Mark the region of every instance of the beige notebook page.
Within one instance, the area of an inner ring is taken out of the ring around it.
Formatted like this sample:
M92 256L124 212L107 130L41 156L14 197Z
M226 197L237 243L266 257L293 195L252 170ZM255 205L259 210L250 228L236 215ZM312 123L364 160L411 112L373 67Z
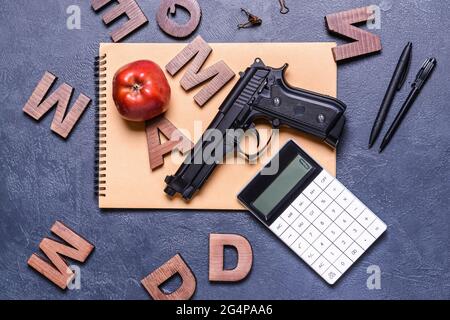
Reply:
M184 157L167 155L164 166L152 171L150 170L144 123L133 123L122 119L116 110L112 97L112 82L115 72L125 64L141 59L150 59L163 67L187 44L100 44L100 56L106 54L107 66L106 141L106 171L105 196L99 197L99 207L104 208L208 209L243 210L242 206L237 200L236 195L277 150L273 148L259 160L257 164L228 164L216 166L215 171L193 199L187 203L179 197L169 198L163 191L165 187L164 177L175 173ZM335 43L211 43L213 51L203 67L209 66L220 60L224 60L236 74L236 77L205 105L199 108L192 98L202 87L185 92L179 83L185 69L181 70L175 77L166 74L172 90L172 95L169 108L165 116L176 126L190 135L191 141L196 142L201 132L194 133L195 122L202 121L202 130L206 129L216 114L219 106L238 79L238 72L243 71L252 64L256 57L260 57L267 66L280 67L285 63L290 63L286 75L287 80L291 85L336 97L337 68L332 56L331 49ZM293 139L318 162L332 174L336 173L336 155L335 151L319 141L290 129L282 128L279 136L279 148L289 139Z

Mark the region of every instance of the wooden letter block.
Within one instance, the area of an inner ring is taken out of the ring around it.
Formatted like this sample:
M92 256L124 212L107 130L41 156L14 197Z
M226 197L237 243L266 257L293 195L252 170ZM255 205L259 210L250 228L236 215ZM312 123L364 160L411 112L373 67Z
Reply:
M65 117L66 110L71 98L73 89L72 87L65 83L63 84L57 89L47 98L43 101L53 83L57 78L49 72L45 72L43 77L22 110L34 119L38 120L55 105L58 105L51 126L51 130L52 130L64 138L68 138L67 137L87 107L91 99L81 93L78 98Z
M143 25L149 21L138 5L134 0L114 0L118 2L118 4L103 16L103 22L107 25L116 19L121 15L126 14L129 20L124 24L116 30L111 33L111 37L114 42L118 42L128 35L136 30ZM91 0L91 5L94 11L98 11L113 0Z
M332 32L357 41L339 46L332 49L335 61L338 61L371 53L380 51L382 48L380 37L371 33L356 27L353 24L364 22L368 20L372 17L373 11L370 7L364 7L355 9L347 11L341 12L328 15L325 17L327 28Z
M198 26L200 22L201 16L201 9L197 1L198 0L162 0L156 17L159 27L166 33L174 37L181 38L187 37L195 31ZM188 11L190 15L190 18L188 22L182 25L179 24L169 17L168 14L175 15L176 13L176 6L182 7Z
M177 254L163 265L141 280L141 283L154 300L189 300L193 295L196 289L196 280L194 275L189 267L182 258L181 255ZM182 280L181 286L173 292L169 294L162 292L159 286L177 274L180 276Z
M66 245L48 238L44 238L40 243L39 247L45 254L52 264L45 261L36 254L32 254L28 261L28 265L40 273L62 289L66 289L68 284L75 275L66 263L61 256L65 256L80 262L84 262L90 254L94 248L94 246L68 228L57 220L53 226L52 225L51 231L71 246Z
M193 143L174 126L168 119L163 116L160 116L146 122L146 131L150 164L151 170L158 168L164 164L164 156L176 149L177 150L184 154L193 148ZM169 140L161 145L160 132Z
M248 275L252 267L253 255L251 246L247 239L239 235L231 234L210 234L209 241L209 280L212 281L235 282L242 280ZM236 268L229 270L224 270L224 246L231 246L235 247L238 253L238 262Z
M166 65L166 70L173 76L185 66L189 61L193 59L188 69L181 79L180 83L184 90L189 90L197 86L210 79L210 82L195 95L194 99L199 106L202 106L222 88L226 84L236 75L223 60L220 61L209 67L201 71L199 71L212 51L212 49L199 35L194 41L187 46L173 59Z

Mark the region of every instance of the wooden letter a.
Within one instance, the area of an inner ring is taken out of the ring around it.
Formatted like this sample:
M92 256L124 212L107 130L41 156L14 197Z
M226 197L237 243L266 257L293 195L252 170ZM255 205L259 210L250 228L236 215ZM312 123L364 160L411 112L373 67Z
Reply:
M210 234L209 253L209 280L212 281L235 282L242 280L248 275L252 267L253 255L251 246L247 239L239 235L233 234ZM238 255L238 259L237 266L231 270L224 270L224 246L231 246L237 249Z
M94 248L94 246L68 228L57 220L50 230L55 234L68 243L71 247L56 241L46 238L41 241L39 247L45 254L53 265L45 261L36 254L32 254L28 261L28 265L40 273L62 289L66 289L67 285L72 279L75 274L73 272L61 257L61 255L68 257L80 262L84 262L90 254Z
M166 65L166 70L173 76L191 60L193 59L192 63L183 76L180 83L184 90L189 90L210 79L212 80L194 96L194 99L199 106L202 106L211 98L226 84L236 75L223 60L220 61L209 67L201 71L200 70L202 66L212 51L212 48L199 36L197 36L192 43L187 46L173 59Z
M51 125L51 130L66 139L69 134L78 120L89 104L90 100L91 99L81 93L65 118L66 110L72 95L73 88L65 83L63 84L57 89L47 98L42 102L56 78L53 74L46 72L22 110L37 121L56 104L57 108Z
M184 261L181 255L177 254L163 265L154 271L142 280L141 283L154 300L187 300L192 297L196 289L196 280L194 275L187 264ZM173 292L169 294L162 292L159 286L177 274L180 276L182 280L181 286Z
M164 156L175 149L179 150L183 154L192 149L193 143L174 126L168 119L163 116L158 117L146 122L146 131L150 164L151 170L158 168L164 164ZM161 132L169 140L161 145L160 134Z

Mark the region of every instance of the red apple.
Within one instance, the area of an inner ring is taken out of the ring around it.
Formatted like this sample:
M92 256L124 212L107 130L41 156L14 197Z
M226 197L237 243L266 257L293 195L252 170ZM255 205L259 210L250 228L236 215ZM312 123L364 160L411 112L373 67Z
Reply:
M114 76L113 85L113 98L117 108L122 117L131 121L145 121L153 118L163 113L167 110L169 99L170 101L171 90L164 73L156 63L148 60L139 60L126 65L119 69Z

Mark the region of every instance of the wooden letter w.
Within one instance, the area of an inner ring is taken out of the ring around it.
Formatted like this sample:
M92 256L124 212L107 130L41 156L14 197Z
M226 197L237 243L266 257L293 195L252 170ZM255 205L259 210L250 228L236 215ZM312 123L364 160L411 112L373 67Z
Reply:
M81 93L65 118L66 110L72 95L73 89L72 87L65 83L53 92L49 97L42 101L45 97L56 79L56 76L48 72L46 72L22 110L37 121L56 104L57 108L50 129L64 138L68 138L67 137L80 117L87 107L91 99Z

